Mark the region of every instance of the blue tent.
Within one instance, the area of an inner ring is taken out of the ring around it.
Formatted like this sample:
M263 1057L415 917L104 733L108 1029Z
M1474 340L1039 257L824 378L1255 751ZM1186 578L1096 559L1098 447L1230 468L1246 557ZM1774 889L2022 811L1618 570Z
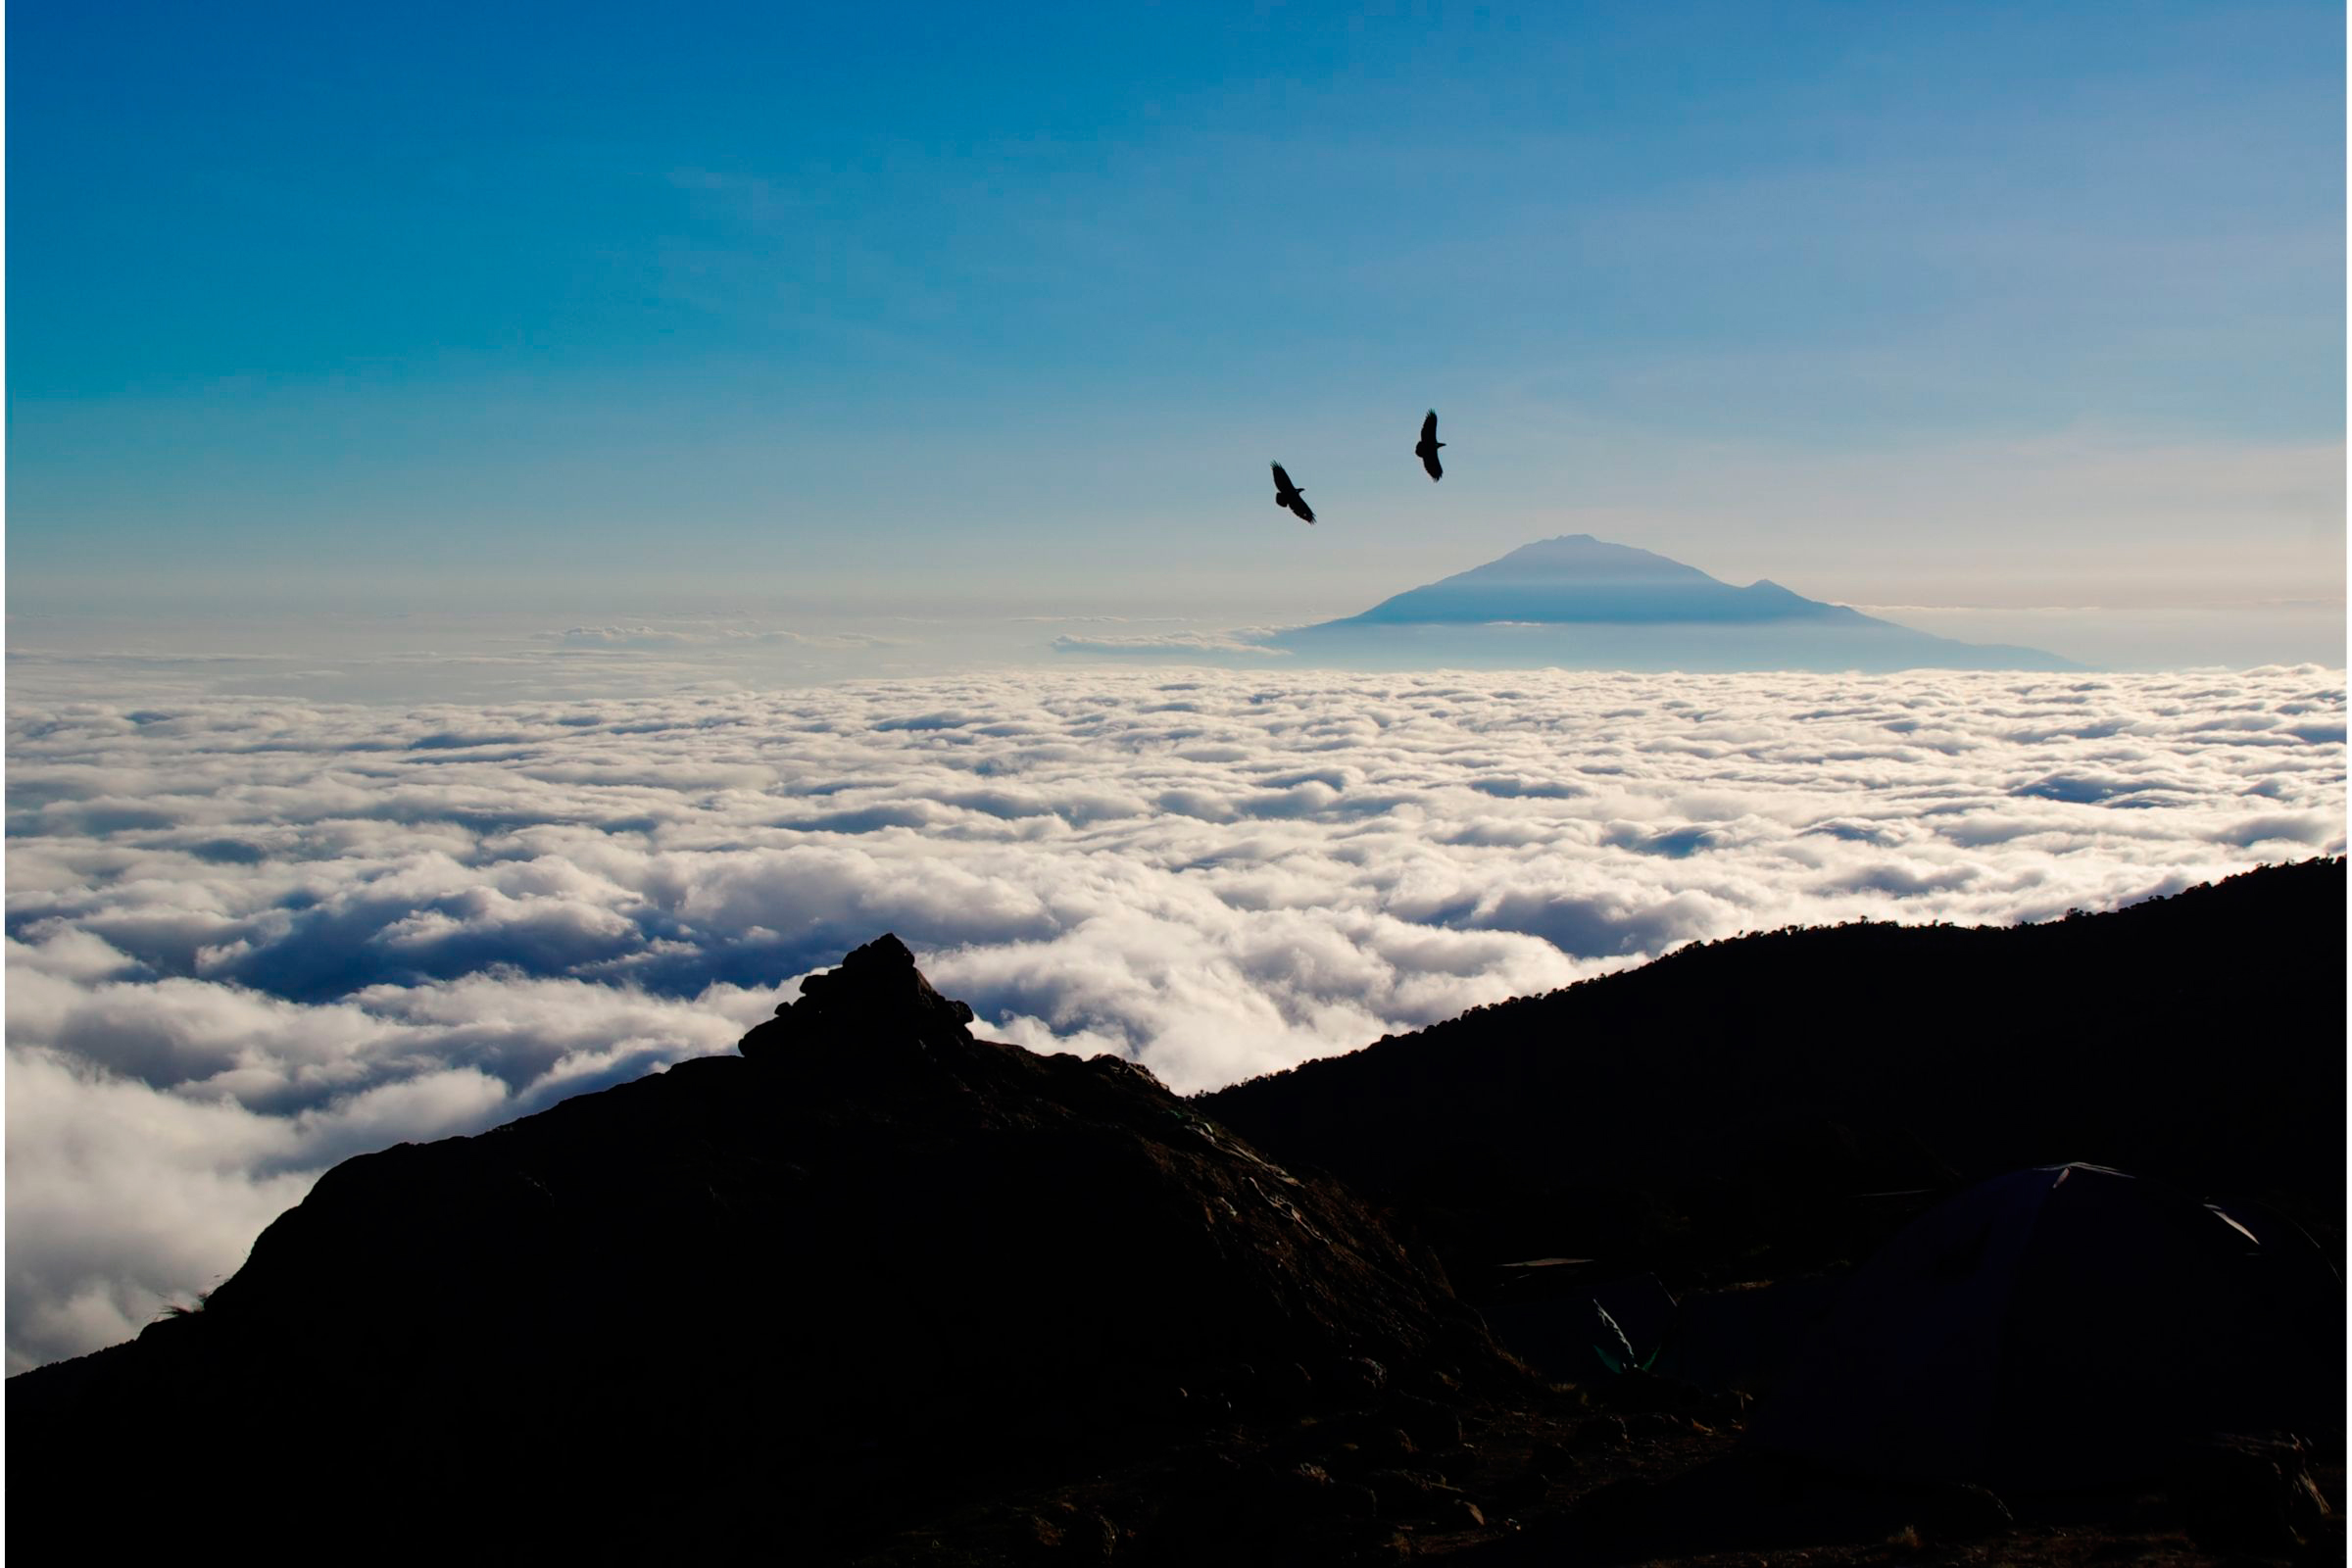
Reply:
M1785 1379L1818 1323L1829 1313L1846 1280L1813 1275L1791 1280L1690 1293L1681 1298L1651 1369L1664 1377L1713 1392L1736 1389L1751 1395L1765 1395Z
M2304 1344L2312 1317L2279 1300L2255 1234L2213 1206L2109 1168L2078 1163L2018 1171L1973 1188L1911 1223L1852 1277L1809 1341L1787 1384L1758 1410L1750 1430L1758 1445L1857 1475L1974 1481L2025 1489L2092 1485L2144 1473L2162 1464L2179 1439L2213 1430L2258 1431L2292 1426L2340 1391L2320 1388L2319 1348Z

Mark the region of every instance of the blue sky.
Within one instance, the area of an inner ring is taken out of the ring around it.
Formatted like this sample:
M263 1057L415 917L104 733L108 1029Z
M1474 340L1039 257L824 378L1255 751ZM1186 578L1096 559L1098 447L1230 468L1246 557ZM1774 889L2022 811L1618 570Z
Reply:
M11 8L8 502L12 611L591 608L1159 610L1275 619L1341 612L1547 534L1585 530L1822 597L1934 607L2191 606L2343 596L2344 22L2339 5L831 8L47 5ZM1435 491L1411 464L1412 423L1433 403L1447 418L1449 475ZM1329 525L1308 533L1271 507L1268 457L1306 483Z

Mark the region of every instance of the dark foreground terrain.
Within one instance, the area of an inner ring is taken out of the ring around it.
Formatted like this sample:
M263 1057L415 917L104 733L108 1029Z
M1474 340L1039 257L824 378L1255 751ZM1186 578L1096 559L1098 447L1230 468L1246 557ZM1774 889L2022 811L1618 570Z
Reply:
M908 1563L1581 1561L2183 1563L2343 1555L2341 1326L2344 871L2341 860L2267 870L2113 914L2005 932L1857 927L1747 937L1190 1102L1114 1058L1045 1057L977 1040L891 938L863 947L727 1056L695 1060L474 1138L390 1149L333 1169L198 1310L166 1318L131 1343L9 1380L8 1544L28 1551L180 1554L218 1544L263 1561L435 1556ZM2062 1408L2063 1448L2133 1454L2090 1486L1994 1494L1966 1476L1855 1479L1755 1442L1806 1331L1885 1237L1979 1176L2067 1158L2100 1161L2241 1204L2268 1269L2334 1337L2283 1316L2239 1324L2296 1411L2211 1388L2212 1356L2150 1368L2126 1423L2097 1407ZM1631 1276L1682 1296L1681 1317L1744 1323L1745 1359L1624 1305L1629 1373L1592 1359L1592 1292Z
M2343 1250L2346 877L2339 858L2267 868L2113 912L2018 927L1850 925L1762 933L1682 950L1633 971L1476 1010L1432 1028L1202 1097L1198 1107L1282 1158L1320 1167L1407 1213L1457 1270L1547 1255L1636 1258L1680 1289L1858 1260L1923 1200L2021 1165L2082 1159L2283 1210L2338 1257Z

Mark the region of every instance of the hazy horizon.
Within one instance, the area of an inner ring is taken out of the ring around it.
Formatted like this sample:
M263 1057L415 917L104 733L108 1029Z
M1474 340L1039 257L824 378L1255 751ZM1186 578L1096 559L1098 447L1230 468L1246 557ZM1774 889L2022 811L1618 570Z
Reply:
M567 642L572 655L599 644L621 675L650 647L730 637L798 646L807 657L727 667L709 662L699 673L788 683L928 673L1015 662L1069 663L1054 639L1095 629L1181 628L1207 636L1279 630L1351 616L1388 597L1450 573L1441 570L1349 600L1324 589L1308 595L1261 594L1215 613L1162 590L1127 595L1018 597L980 607L966 595L910 596L886 609L785 594L773 600L638 592L457 608L446 602L410 609L322 608L332 595L300 594L300 604L264 613L161 598L148 606L81 598L51 609L13 605L7 617L12 678L41 684L44 665L91 665L133 657L175 683L193 679L206 691L259 691L202 673L210 663L229 656L323 667L433 657L507 655ZM2050 599L2021 590L2012 601L1925 602L1818 593L1787 573L1763 573L1790 590L1910 628L1974 644L2006 644L2045 649L2090 669L2121 672L2346 663L2346 615L2341 598L2158 596L2121 603ZM427 680L405 690L416 698L453 695ZM402 700L398 686L373 688L373 699Z
M47 610L10 609L11 678L26 691L106 695L133 674L159 694L294 694L367 702L477 699L727 686L792 686L1033 664L1049 667L1222 664L1285 665L1285 651L1258 645L1264 633L1358 614L1389 596L1489 562L1459 545L1439 554L1426 578L1382 580L1348 599L1349 586L1252 576L1247 599L1225 590L1222 617L1190 598L1183 583L1127 584L1083 598L1035 590L994 603L919 585L875 602L804 591L769 599L742 591L685 593L638 589L584 599L549 591L510 598L475 588L437 607L393 611L304 592L270 615L210 606L201 594L158 594L152 606L93 599ZM2037 599L2042 584L2016 584L1979 604L1841 599L1794 573L1725 574L1702 561L1682 562L1738 587L1766 576L1796 593L1962 643L2036 648L2101 672L2344 665L2346 620L2340 596L2286 600L2119 593L2109 603Z

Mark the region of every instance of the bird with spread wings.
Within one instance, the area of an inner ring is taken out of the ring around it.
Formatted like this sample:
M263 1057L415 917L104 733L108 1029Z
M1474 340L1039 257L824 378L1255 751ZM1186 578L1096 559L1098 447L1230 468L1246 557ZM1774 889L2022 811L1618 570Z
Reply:
M1271 465L1276 493L1276 506L1287 508L1308 524L1314 524L1314 514L1304 499L1303 492L1295 486L1280 462Z
M1420 439L1414 450L1433 482L1442 478L1443 470L1437 453L1446 443L1437 440L1437 416L1432 409L1426 416L1422 425Z

